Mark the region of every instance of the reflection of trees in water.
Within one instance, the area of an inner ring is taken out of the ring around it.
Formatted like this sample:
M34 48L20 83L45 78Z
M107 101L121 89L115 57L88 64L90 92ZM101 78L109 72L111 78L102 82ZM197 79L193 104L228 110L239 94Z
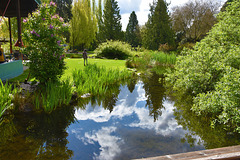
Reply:
M35 113L37 114L30 113L20 114L15 116L12 123L17 129L18 133L14 136L10 138L4 143L0 143L0 159L35 159L70 159L73 155L73 151L69 150L66 146L68 142L67 138L68 134L65 129L75 120L74 114L75 112L73 107L65 107L60 110L56 110L50 114L42 113Z
M165 95L166 90L164 86L164 82L162 78L160 82L159 79L161 77L154 72L153 72L153 73L147 76L145 74L142 78L142 80L144 84L143 88L145 89L145 93L147 98L147 103L146 105L149 109L149 115L154 117L154 121L155 121L159 118L158 117L162 115L162 109L164 109L163 103L166 98L166 93Z
M189 144L193 146L197 143L202 143L205 147L206 149L210 149L229 146L235 145L239 145L240 143L240 134L237 134L230 131L225 130L223 126L221 125L216 126L215 128L211 128L211 124L210 119L212 117L208 117L208 115L197 116L194 112L191 111L192 102L192 98L190 96L186 95L182 95L179 93L174 93L178 95L176 95L174 100L175 100L175 107L174 114L179 125L182 125L185 130L189 130L189 133L185 135L185 139L182 139L183 142L188 141ZM199 142L195 137L198 136L202 139Z
M96 96L92 96L88 98L83 98L79 99L77 107L78 106L80 108L85 109L87 104L91 103L91 105L94 109L96 106L100 106L102 105L104 109L108 109L111 113L112 112L115 105L118 100L118 96L120 92L120 89L121 83L117 83L114 85L108 86L108 87L105 94Z

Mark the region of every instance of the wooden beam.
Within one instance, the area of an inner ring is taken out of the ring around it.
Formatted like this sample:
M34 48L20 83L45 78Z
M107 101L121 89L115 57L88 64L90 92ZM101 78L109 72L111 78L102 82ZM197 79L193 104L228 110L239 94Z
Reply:
M8 17L9 30L10 44L10 54L12 54L12 39L11 26L11 19L12 18Z
M17 16L18 30L18 44L19 42L18 46L21 47L22 47L22 43L20 42L22 42L21 33L21 20L20 5L20 0L17 0Z

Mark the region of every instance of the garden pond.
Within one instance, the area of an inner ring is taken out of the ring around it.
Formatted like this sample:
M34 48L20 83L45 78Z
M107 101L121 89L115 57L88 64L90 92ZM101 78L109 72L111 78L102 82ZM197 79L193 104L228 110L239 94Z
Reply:
M56 159L88 160L94 159L99 160L118 160L149 157L180 153L236 145L240 144L240 135L229 131L225 131L220 125L212 129L207 116L198 117L190 111L191 98L187 97L180 97L171 94L164 85L164 79L153 73L134 78L125 83L116 85L113 87L109 88L109 93L100 97L90 97L81 99L77 104L59 109L50 114L44 113L20 113L6 117L0 128L0 159L7 160Z

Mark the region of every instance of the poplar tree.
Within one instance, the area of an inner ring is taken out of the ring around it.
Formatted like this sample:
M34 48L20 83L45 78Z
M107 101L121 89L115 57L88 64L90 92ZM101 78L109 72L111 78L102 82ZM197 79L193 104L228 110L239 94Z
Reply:
M73 7L72 12L73 16L71 22L70 20L70 24L71 30L70 29L71 35L71 43L73 47L78 46L79 46L80 49L89 48L94 40L96 36L97 28L97 22L96 17L93 12L95 6L92 6L91 8L91 4L90 0L77 0L79 1L75 1Z
M171 46L172 46L175 44L174 39L174 33L171 27L171 23L169 14L168 13L168 5L165 0L158 0L157 2L155 1L154 0L153 5L151 5L149 18L147 23L146 24L146 32L144 35L144 47L149 49L156 50L158 49L161 44L166 44L166 43Z
M125 37L125 41L132 45L134 47L136 47L140 45L141 44L140 29L135 11L133 11L130 16L129 18L129 22L126 29Z
M123 38L122 26L121 21L120 9L119 9L117 1L113 0L106 0L105 2L103 20L103 27L101 31L103 36L104 40L122 40Z

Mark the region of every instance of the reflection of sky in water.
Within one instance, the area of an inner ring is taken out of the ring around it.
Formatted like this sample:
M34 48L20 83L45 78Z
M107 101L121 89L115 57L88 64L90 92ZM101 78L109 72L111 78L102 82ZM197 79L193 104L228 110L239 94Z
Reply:
M116 105L111 113L102 107L98 107L92 108L91 104L87 105L86 110L78 109L75 113L77 121L69 126L68 131L69 135L68 137L69 143L68 148L74 151L74 155L73 159L100 159L98 160L125 159L147 157L163 155L190 151L204 149L202 146L196 146L192 148L186 143L181 143L181 138L183 138L187 132L180 127L174 118L173 111L173 106L172 102L164 101L163 105L166 109L162 109L162 114L155 123L154 118L149 116L149 109L145 106L147 98L145 95L145 91L143 88L143 83L139 82L135 87L134 91L131 94L126 86L121 88Z

